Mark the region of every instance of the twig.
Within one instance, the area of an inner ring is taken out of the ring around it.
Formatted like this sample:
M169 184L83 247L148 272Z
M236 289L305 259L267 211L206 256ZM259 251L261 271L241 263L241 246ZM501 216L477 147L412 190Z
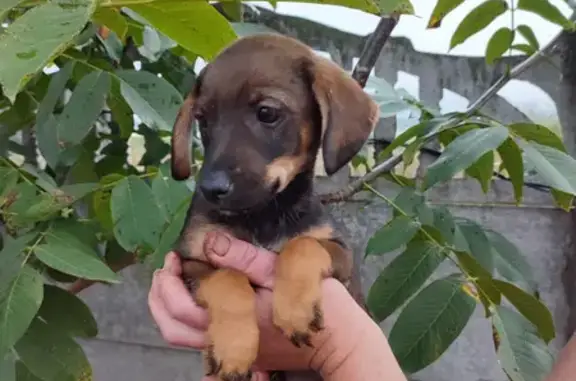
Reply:
M468 118L481 108L501 89L512 79L514 79L545 56L545 53L552 49L563 35L561 30L553 39L540 50L536 52L504 74L474 102L466 109L465 114ZM376 166L369 172L338 191L326 194L320 195L320 201L325 204L345 201L363 188L364 183L371 182L381 175L389 172L402 161L402 154L397 154ZM445 125L451 124L454 120L448 120ZM367 45L371 44L368 41Z
M360 58L353 71L352 76L362 87L364 87L369 77L370 73L375 65L383 47L389 38L399 19L399 14L393 14L389 17L382 17L375 30L366 43L362 52Z
M348 199L363 188L364 184L372 181L384 173L388 172L402 161L402 155L396 155L379 164L364 176L350 183L342 189L336 192L320 196L321 202L325 204L344 201Z

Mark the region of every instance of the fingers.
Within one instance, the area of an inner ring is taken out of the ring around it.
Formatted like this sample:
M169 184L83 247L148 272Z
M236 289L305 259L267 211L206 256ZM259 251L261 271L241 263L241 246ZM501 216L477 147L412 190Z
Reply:
M169 253L165 260L165 268L155 272L148 298L149 309L164 339L172 345L192 347L201 350L205 344L204 331L208 324L208 313L195 303L178 275L181 268L178 258Z
M163 269L175 276L181 276L182 270L182 266L177 254L173 252L169 252L165 257Z
M206 255L215 266L222 267L232 268L242 272L249 278L251 282L261 287L271 288L274 280L274 271L276 256L274 253L257 247L249 243L232 237L219 232L211 232L206 235L205 248Z
M151 293L149 300L149 306L151 314L159 329L164 340L171 345L176 346L190 347L200 350L206 346L206 340L204 332L195 329L171 317L162 304L162 300L157 297L157 295Z
M208 312L196 304L188 290L181 279L168 273L161 272L156 276L157 288L157 294L168 314L175 320L179 321L184 324L192 326L199 329L206 329L209 322Z

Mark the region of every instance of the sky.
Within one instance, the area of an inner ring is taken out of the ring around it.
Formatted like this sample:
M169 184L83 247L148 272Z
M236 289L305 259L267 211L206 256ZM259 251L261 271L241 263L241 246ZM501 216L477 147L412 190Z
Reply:
M506 13L497 18L492 24L459 46L450 51L449 46L450 39L460 21L475 7L484 0L467 0L445 18L440 28L433 30L426 30L426 24L437 0L411 0L416 12L413 16L403 16L391 35L410 39L415 49L422 52L463 56L483 56L488 40L497 29L503 26L510 26L511 20L510 13ZM278 13L306 18L353 34L364 35L371 33L379 21L378 17L361 11L339 6L310 4L294 2L279 2L276 9ZM525 113L536 122L558 124L556 105L547 94L537 87L524 81L511 80L498 94ZM560 27L534 14L519 10L514 13L515 25L526 24L532 28L541 46L545 45L560 31ZM464 109L470 101L446 90L441 105L444 112ZM400 73L398 82L395 87L404 89L414 96L418 96L418 79L405 73ZM572 12L565 0L551 0L568 18ZM271 9L271 5L266 2L255 1L250 3ZM516 42L522 42L522 38L518 36Z

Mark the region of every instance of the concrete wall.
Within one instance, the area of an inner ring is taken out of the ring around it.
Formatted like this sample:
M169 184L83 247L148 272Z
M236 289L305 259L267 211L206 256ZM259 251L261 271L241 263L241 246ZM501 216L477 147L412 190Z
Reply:
M95 381L137 380L142 381L200 381L202 374L201 358L197 352L167 347L159 335L149 315L146 298L151 274L145 267L135 266L123 271L124 283L114 286L97 285L85 290L82 296L95 313L100 329L99 338L82 343L94 367ZM557 349L565 343L569 308L563 281L567 257L571 255L573 243L570 215L554 208L551 200L546 193L527 189L525 203L519 208L511 206L512 192L507 182L497 181L492 192L485 196L474 181L457 180L450 184L431 191L427 198L434 204L446 204L455 215L467 217L498 230L515 243L527 257L534 270L541 289L542 298L553 314L558 334L551 347ZM440 360L414 376L421 381L447 381L452 380L481 381L505 381L494 354L489 322L482 316L482 308L478 307L473 318L466 327L461 337L454 343ZM362 255L366 243L375 230L389 219L391 210L379 201L373 200L367 205L366 195L360 195L356 201L330 207L333 215L345 224L358 255ZM383 258L371 259L362 265L363 288L366 292L381 270L395 255L389 255ZM392 197L398 190L387 183L378 183L376 188ZM381 324L386 333L390 329L395 316ZM326 190L331 187L325 179L320 179L319 189ZM447 263L434 276L441 276L450 270ZM481 202L486 205L473 205Z

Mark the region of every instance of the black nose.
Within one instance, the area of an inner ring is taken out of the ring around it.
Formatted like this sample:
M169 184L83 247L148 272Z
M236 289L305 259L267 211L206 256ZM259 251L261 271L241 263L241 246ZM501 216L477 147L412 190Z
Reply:
M213 202L219 201L229 195L232 189L232 183L230 177L223 171L213 171L206 173L199 186L202 192L206 199Z

